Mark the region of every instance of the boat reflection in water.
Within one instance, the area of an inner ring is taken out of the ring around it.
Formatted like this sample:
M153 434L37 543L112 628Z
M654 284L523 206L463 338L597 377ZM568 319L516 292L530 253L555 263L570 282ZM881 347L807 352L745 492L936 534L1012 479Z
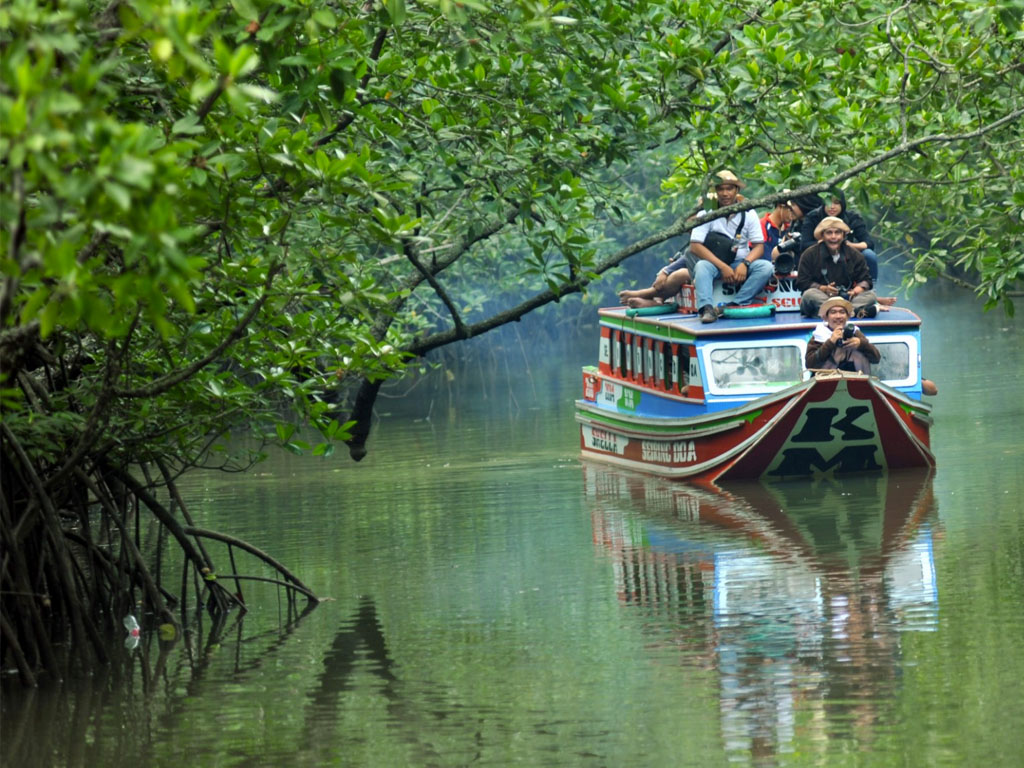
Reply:
M815 483L747 484L719 492L584 463L585 484L592 511L595 544L612 557L619 600L638 615L660 654L669 649L681 662L718 670L723 741L730 754L761 758L782 753L823 751L830 739L846 738L869 750L892 719L886 715L899 690L902 633L936 628L938 600L932 552L934 511L930 471L912 471Z

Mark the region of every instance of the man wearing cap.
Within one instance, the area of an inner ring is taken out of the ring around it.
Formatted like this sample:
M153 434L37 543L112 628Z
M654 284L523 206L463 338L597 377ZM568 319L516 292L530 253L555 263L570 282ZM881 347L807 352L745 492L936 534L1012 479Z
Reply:
M754 211L748 210L701 224L691 232L689 249L692 256L690 263L700 320L704 323L716 322L718 316L713 307L713 281L719 278L736 288L733 302L739 306L748 303L765 288L773 273L771 260L761 258L764 251L764 240L759 219ZM736 203L744 184L733 172L725 170L717 173L715 184L715 207L725 207ZM716 233L732 241L732 250L723 258L705 244Z
M806 349L805 366L809 369L836 369L871 374L871 363L878 363L882 357L878 348L871 344L860 330L856 328L846 331L847 325L853 311L853 305L845 299L837 296L825 300L821 305L819 314L823 321L815 327Z
M857 318L874 317L877 311L877 299L866 261L860 252L844 242L851 228L838 217L824 217L814 230L815 244L806 249L801 255L798 269L797 288L802 291L801 304L801 313L808 317L817 317L822 304L828 299L839 295L851 303L851 311Z

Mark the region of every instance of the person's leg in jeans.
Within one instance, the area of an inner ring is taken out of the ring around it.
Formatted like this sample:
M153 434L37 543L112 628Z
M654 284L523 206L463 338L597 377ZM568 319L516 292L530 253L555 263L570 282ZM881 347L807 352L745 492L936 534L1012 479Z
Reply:
M860 252L864 257L868 267L871 279L873 284L877 283L878 275L879 271L877 254L869 248Z
M720 272L716 266L709 261L701 259L695 264L693 281L695 289L697 309L699 310L707 305L713 306L713 294L714 280L720 277Z
M735 295L733 300L738 304L747 304L765 288L773 273L772 263L766 259L758 259L747 267L747 278ZM737 261L733 264L734 268L741 262Z

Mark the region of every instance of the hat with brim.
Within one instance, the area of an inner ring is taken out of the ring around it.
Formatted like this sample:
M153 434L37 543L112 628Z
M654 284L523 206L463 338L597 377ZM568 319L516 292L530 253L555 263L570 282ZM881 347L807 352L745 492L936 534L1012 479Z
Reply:
M834 228L839 229L846 233L850 233L851 229L843 220L837 217L827 216L821 220L819 224L815 227L814 233L814 237L817 241L822 239L822 234L825 230Z
M848 317L852 316L853 312L853 305L847 300L837 296L828 299L822 304L819 310L819 315L822 319L826 318L829 310L834 307L841 306L846 310Z
M728 170L724 170L715 174L714 186L716 187L727 184L735 186L739 189L743 189L745 185L743 181L732 172Z

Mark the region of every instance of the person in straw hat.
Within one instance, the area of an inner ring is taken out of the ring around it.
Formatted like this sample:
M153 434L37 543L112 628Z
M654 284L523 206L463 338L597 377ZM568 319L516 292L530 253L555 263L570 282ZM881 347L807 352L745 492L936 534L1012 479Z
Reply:
M806 216L800 226L801 234L807 244L813 243L813 232L822 219L830 215L841 219L852 229L846 240L847 244L864 254L873 283L878 283L878 261L874 241L862 216L848 207L844 190L833 186L827 193L823 202Z
M808 317L817 317L822 305L827 299L838 296L850 302L854 316L860 318L874 317L877 311L877 299L866 261L861 253L847 244L844 239L850 232L850 227L838 217L824 217L814 230L815 244L807 248L801 255L798 268L797 287L802 292L801 303L801 313Z
M699 317L702 323L713 323L719 318L712 301L714 281L719 279L734 289L732 303L738 305L748 304L763 291L773 274L771 259L761 259L764 252L764 240L758 216L752 209L728 217L715 219L695 227L690 235L688 262L694 285ZM744 182L731 171L723 170L714 175L714 195L709 195L709 208L722 208L739 201Z
M871 363L878 363L882 356L877 347L871 344L863 333L853 326L847 327L854 306L846 299L836 296L827 299L822 303L819 312L822 321L814 329L806 350L805 365L808 369L836 369L871 374Z
M713 284L718 278L734 288L733 303L739 305L749 303L765 288L773 273L771 260L761 258L764 252L763 236L757 213L749 210L706 222L692 229L688 252L680 252L674 261L660 270L650 288L620 291L619 297L622 304L632 307L649 306L672 299L686 282L694 282L700 320L704 323L714 323L719 317L713 305ZM741 200L740 190L746 185L733 171L721 170L713 176L713 190L707 194L706 210L729 206Z

